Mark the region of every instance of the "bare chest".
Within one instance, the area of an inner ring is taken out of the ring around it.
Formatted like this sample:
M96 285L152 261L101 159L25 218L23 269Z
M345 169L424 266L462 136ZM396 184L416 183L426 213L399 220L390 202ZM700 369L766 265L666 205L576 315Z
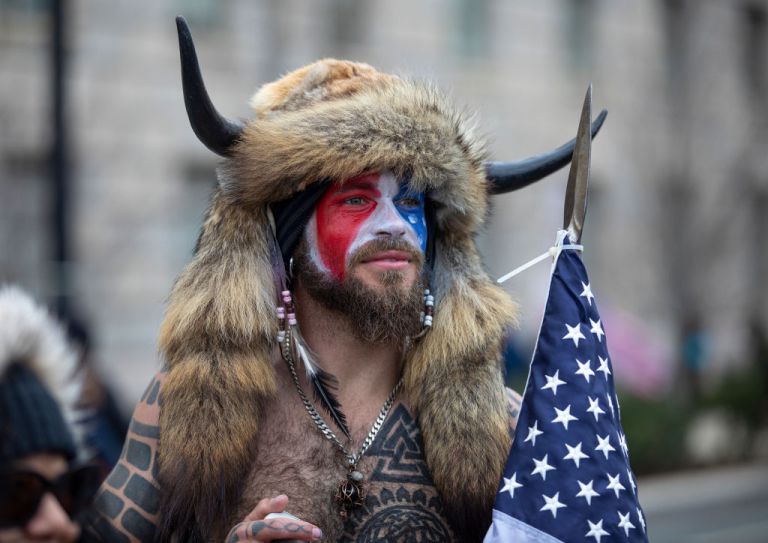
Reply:
M358 469L364 473L366 496L364 504L351 512L345 521L340 517L334 499L337 486L346 476L344 457L335 445L325 439L309 418L300 403L283 399L283 403L270 409L262 425L264 438L259 440L255 464L249 475L241 504L241 517L248 513L259 499L285 493L289 498L287 511L320 527L325 535L325 540L346 542L401 541L445 542L455 539L443 514L442 504L425 462L421 437L417 424L408 409L401 403L395 404L376 438L358 465Z

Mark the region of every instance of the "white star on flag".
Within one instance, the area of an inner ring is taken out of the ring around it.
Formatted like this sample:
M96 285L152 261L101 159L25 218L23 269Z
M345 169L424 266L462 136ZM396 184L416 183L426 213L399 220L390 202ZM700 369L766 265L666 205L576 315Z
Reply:
M635 526L631 523L630 518L630 513L628 512L624 515L619 511L617 512L621 521L618 523L618 527L623 528L625 532L626 537L628 537L630 529L635 529Z
M602 519L597 523L593 523L588 520L590 530L585 535L585 537L593 537L597 543L600 543L602 537L610 534L602 528L603 522Z
M607 381L609 375L611 375L611 372L608 366L608 358L606 357L605 359L599 356L598 357L600 364L597 370L597 371L602 372L604 373L604 377Z
M528 427L528 434L524 442L532 441L532 444L535 448L536 440L537 436L542 435L543 431L538 430L538 421L535 421L533 426Z
M594 371L591 368L591 361L589 360L583 363L576 359L576 362L579 368L574 374L582 375L585 379L588 384L590 381L590 377L595 375Z
M578 418L570 414L571 405L569 404L563 411L555 407L554 409L556 412L556 417L550 422L555 423L562 423L567 431L569 422L574 420L578 420Z
M591 507L591 501L592 497L596 497L600 495L593 488L593 484L594 480L590 480L589 483L585 484L577 480L580 487L580 491L574 497L583 497Z
M593 414L596 422L600 414L605 414L605 411L599 407L599 403L597 398L587 397L590 404L589 408L586 411Z
M616 474L614 477L609 474L607 474L609 481L609 483L606 488L609 490L614 490L617 499L619 496L619 490L626 490L624 486L620 482L620 474Z
M572 460L575 464L577 468L580 467L580 459L590 458L582 452L582 442L580 442L575 446L565 445L568 450L568 454L562 460Z
M616 450L612 445L610 445L609 440L610 436L606 435L603 439L600 435L596 435L599 443L595 450L600 451L604 454L607 460L609 452Z
M531 473L532 476L536 474L541 475L542 479L546 481L546 475L548 471L551 471L557 469L552 466L548 464L548 454L546 454L541 460L533 459L535 466L534 470Z
M588 303L590 307L591 307L594 296L591 290L591 287L589 283L584 283L582 280L581 284L583 288L583 290L580 294L579 296L587 298Z
M586 339L582 333L580 329L581 323L577 323L574 327L566 323L565 325L568 331L566 335L561 339L572 339L576 347L578 347L579 341L581 339Z
M546 375L544 376L547 381L545 385L541 387L541 390L551 389L554 395L558 394L557 393L557 388L562 385L566 384L566 382L559 379L559 369L552 376Z
M511 478L504 477L504 485L500 492L501 493L507 491L512 499L514 497L514 493L517 488L522 488L520 487L524 486L516 481L516 471Z
M545 501L545 505L539 511L550 511L555 519L556 518L558 509L566 507L567 506L559 501L559 492L551 497L545 496L547 495L542 495Z
M590 318L591 327L590 332L596 335L599 343L602 339L605 334L602 328L600 320L595 321Z

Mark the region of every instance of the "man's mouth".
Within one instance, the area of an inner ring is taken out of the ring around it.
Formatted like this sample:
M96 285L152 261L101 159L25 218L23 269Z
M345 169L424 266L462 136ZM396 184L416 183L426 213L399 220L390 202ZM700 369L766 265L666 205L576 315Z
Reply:
M411 263L413 259L411 254L405 251L390 250L376 253L370 257L362 260L362 264L369 264L388 269L400 269L406 267Z

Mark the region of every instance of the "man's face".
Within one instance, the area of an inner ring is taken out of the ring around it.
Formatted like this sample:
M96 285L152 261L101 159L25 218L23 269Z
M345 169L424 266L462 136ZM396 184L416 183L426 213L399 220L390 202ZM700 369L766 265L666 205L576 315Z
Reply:
M423 193L410 193L406 184L401 185L390 172L379 174L365 174L349 180L340 186L332 185L321 198L307 227L307 236L310 257L317 268L329 277L342 283L350 274L374 289L384 283L391 283L393 277L398 277L408 289L418 277L427 239L427 232Z
M297 278L315 299L325 306L346 316L359 339L372 343L398 341L418 333L421 327L420 312L423 308L423 283L421 275L427 238L423 195L410 193L389 173L364 175L348 181L342 186L331 186L322 197L305 231L305 236L296 253Z

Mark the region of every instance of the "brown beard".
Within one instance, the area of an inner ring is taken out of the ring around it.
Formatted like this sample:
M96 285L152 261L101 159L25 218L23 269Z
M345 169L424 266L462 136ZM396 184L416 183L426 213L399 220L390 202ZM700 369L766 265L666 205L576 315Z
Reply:
M420 316L423 309L423 297L424 281L420 274L409 289L403 288L404 274L397 270L385 270L380 274L381 291L374 290L350 272L358 264L383 251L394 250L408 252L419 270L423 269L423 255L406 242L389 239L368 242L355 253L347 267L345 279L338 281L319 270L310 257L306 240L302 240L296 252L294 272L297 279L313 298L326 308L339 313L347 319L353 332L357 338L366 343L377 343L400 342L417 334L421 328Z

